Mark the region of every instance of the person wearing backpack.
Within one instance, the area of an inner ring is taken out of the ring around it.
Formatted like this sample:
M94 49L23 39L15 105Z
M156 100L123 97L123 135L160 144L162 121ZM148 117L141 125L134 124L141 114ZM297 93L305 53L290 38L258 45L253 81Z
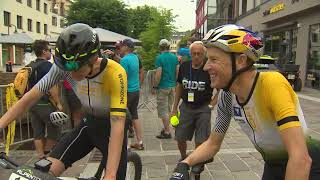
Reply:
M50 97L49 101L49 94L44 95L35 105L31 107L30 111L32 128L33 128L34 143L37 154L39 158L41 158L52 149L55 144L60 133L59 128L51 123L49 117L50 113L55 111L57 109L61 111L62 107L58 95L58 90L57 86L55 86L49 90ZM51 53L49 47L49 42L44 40L36 40L33 44L33 49L35 54L37 58L26 66L31 68L27 89L26 91L30 90L38 81L48 73L52 65L49 61L51 57ZM47 137L46 134L46 128L47 130Z

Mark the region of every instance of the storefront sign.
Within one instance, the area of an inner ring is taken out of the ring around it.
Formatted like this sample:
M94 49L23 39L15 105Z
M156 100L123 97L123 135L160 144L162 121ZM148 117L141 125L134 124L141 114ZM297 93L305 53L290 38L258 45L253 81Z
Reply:
M284 3L281 3L273 6L269 9L263 12L263 16L266 16L270 14L276 13L284 9L285 5Z

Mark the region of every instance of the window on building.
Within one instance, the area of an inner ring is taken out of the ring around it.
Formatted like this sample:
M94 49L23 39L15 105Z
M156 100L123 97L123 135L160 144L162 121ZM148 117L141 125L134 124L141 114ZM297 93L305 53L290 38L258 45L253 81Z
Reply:
M64 19L60 19L60 27L63 28L65 27L65 24Z
M31 33L32 29L32 20L30 19L27 20L28 24L28 31L30 31Z
M247 11L247 0L242 0L242 14L245 14Z
M48 28L47 24L44 24L44 34L47 35L48 33Z
M32 0L27 0L27 6L32 7Z
M60 7L60 14L61 16L65 16L65 7L64 9L65 6L63 2L61 2Z
M312 43L314 43L318 42L319 38L319 33L313 32L311 34L311 39Z
M17 2L22 3L22 0L16 0Z
M22 16L17 15L17 27L18 29L22 29Z
M53 16L52 17L52 24L53 26L57 26L57 17Z
M4 26L9 26L11 24L11 20L10 19L11 13L6 11L4 11Z
M37 22L36 25L36 29L37 33L41 33L40 27L41 29L40 24L40 22Z
M44 13L47 14L48 14L48 7L47 3L44 3Z
M36 10L40 11L40 0L36 0Z

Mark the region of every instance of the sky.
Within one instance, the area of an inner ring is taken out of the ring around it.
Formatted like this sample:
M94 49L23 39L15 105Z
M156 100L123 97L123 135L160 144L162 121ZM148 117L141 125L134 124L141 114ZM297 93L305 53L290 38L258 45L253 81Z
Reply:
M173 14L178 16L175 19L176 22L174 24L176 27L178 31L185 31L194 29L195 25L195 15L196 3L195 5L196 0L123 0L123 2L131 7L141 6L146 5L158 7L168 9L172 9Z

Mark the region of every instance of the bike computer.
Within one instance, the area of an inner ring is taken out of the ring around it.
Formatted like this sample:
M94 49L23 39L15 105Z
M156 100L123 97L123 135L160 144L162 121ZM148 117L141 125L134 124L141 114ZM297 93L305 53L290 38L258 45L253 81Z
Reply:
M37 169L43 172L48 172L52 163L52 162L46 159L40 159L40 160L34 163L35 167L35 169Z

